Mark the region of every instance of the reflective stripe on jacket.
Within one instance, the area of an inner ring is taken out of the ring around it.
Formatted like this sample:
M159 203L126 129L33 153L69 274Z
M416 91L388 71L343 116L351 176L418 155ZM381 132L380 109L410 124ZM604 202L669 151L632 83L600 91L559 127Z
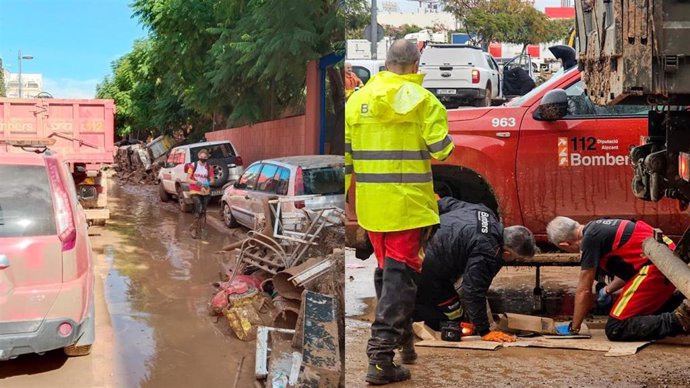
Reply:
M452 138L448 135L447 112L435 96L421 86L423 74L399 75L385 70L374 76L362 89L352 95L346 104L345 135L346 193L349 189L353 171L356 176L356 209L358 222L365 230L383 232L405 230L439 224L438 209L433 190L431 159L445 160L454 149Z

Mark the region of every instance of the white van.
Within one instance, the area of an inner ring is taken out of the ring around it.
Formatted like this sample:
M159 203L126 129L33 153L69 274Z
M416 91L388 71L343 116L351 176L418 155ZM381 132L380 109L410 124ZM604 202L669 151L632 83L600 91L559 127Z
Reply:
M381 59L377 60L346 60L346 62L351 63L353 68L353 72L359 77L361 81L365 84L367 83L369 79L379 72L385 70L385 60Z

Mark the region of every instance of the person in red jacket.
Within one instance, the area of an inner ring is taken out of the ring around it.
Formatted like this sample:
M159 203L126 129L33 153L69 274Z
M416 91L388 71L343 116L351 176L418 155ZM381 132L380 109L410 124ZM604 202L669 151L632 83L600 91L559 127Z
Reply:
M644 240L654 236L654 228L642 221L633 221L618 219L600 219L581 225L576 221L566 217L557 217L547 225L547 235L551 242L569 251L581 250L581 267L572 322L566 327L559 328L559 332L565 334L578 332L585 317L592 306L593 299L592 288L598 270L613 277L613 281L598 291L597 302L611 301L611 294L621 289L623 290L610 311L610 317L604 330L610 341L648 341L690 332L690 303L675 288L659 269L644 255L642 244ZM675 249L675 244L665 236L664 240L671 249Z
M190 228L192 232L192 238L198 238L198 226L202 216L205 217L206 213L206 209L210 198L210 186L214 179L214 174L213 169L207 162L209 157L209 153L207 149L202 149L197 153L198 159L196 162L190 163L185 166L185 170L190 188L189 192L193 200L195 220Z

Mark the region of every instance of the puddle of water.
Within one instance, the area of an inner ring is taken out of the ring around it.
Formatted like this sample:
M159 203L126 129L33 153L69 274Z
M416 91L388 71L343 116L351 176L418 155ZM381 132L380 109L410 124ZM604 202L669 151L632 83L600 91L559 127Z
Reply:
M108 235L102 238L113 240L104 250L111 269L106 280L106 300L110 308L117 347L126 386L131 387L211 386L228 384L235 379L234 366L242 356L253 357L253 343L240 342L230 332L226 322L209 316L207 306L213 290L210 284L218 279L219 266L216 251L233 240L229 237L216 231L208 226L207 241L192 240L188 228L193 220L193 215L180 213L174 203L161 204L155 193L155 188L130 186L120 187L112 185L111 221L107 227ZM251 385L251 368L244 368L247 376L239 380Z

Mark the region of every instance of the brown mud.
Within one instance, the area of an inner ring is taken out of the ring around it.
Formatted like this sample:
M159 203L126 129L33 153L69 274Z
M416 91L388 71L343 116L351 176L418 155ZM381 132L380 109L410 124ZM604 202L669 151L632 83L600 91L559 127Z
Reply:
M394 387L554 387L690 387L690 346L650 344L633 356L621 357L604 357L604 352L532 348L508 348L491 351L451 349L417 348L419 357L416 365L410 366L413 380L387 386ZM367 369L366 344L370 334L370 324L375 306L373 282L374 259L359 261L349 249L346 255L346 387L365 387L364 377ZM522 268L508 268L502 270L494 281L489 297L492 307L505 308L513 312L530 313L534 283L534 269ZM578 268L542 268L542 284L547 296L547 310L550 316L566 316L572 313L572 298L577 282ZM598 317L597 327L605 317Z

